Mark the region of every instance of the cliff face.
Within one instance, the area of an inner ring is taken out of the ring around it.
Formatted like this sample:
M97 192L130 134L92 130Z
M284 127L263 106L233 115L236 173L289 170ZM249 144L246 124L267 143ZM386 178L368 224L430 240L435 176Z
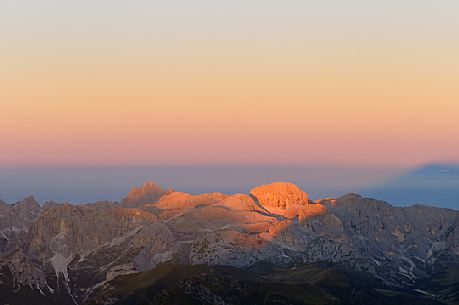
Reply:
M283 215L291 210L296 210L309 203L307 194L292 183L279 182L269 184L256 187L250 190L250 194L254 196L263 207L271 213Z
M26 236L32 225L39 215L40 211L40 206L36 200L32 197L28 197L14 204L9 205L0 199L0 256L11 251L16 247L18 241Z
M352 270L369 272L388 284L414 288L418 280L426 277L440 267L455 266L459 261L459 211L418 206L398 208L381 201L348 194L339 198L310 202L306 193L291 183L276 183L251 189L250 195L242 194L227 195L219 193L193 195L162 189L151 182L142 187L133 189L121 204L108 202L80 205L56 204L51 203L41 207L31 197L15 205L0 204L0 283L0 287L15 287L18 293L35 291L61 303L82 303L99 287L121 275L146 271L165 261L190 264L224 265L244 268L261 261L277 264L313 262L331 262Z
M0 232L6 233L7 231L12 232L18 233L24 231L28 231L31 225L37 217L40 211L40 206L38 202L31 196L26 198L19 202L10 205L5 203L4 201L0 200Z

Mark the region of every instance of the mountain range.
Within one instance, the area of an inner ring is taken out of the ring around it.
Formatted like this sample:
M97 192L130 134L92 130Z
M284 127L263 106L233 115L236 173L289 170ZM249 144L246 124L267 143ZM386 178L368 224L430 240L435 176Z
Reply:
M172 185L182 191L194 194L209 192L238 193L249 193L251 185L262 184L277 181L293 181L298 185L306 189L311 198L337 197L347 192L354 192L369 197L382 199L398 206L405 206L417 203L440 207L459 209L459 164L440 163L438 164L428 164L413 168L406 168L390 166L338 166L316 165L292 165L226 166L220 165L196 166L148 166L62 167L45 166L41 167L0 167L0 197L10 202L15 202L32 194L37 200L44 202L49 200L79 204L104 200L117 201L127 193L130 185L136 185L149 180L156 180L162 185Z
M266 304L459 304L459 210L421 206L395 207L386 202L352 193L335 198L311 200L308 194L292 183L277 182L252 188L248 194L207 193L195 195L162 188L151 181L132 189L127 196L118 202L106 201L78 205L50 202L40 205L32 196L12 205L0 200L0 304Z

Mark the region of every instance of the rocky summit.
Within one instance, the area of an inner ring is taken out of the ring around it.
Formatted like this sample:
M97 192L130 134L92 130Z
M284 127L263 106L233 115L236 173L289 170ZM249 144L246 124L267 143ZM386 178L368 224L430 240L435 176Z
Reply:
M122 201L74 205L49 202L41 207L32 196L14 204L0 203L0 304L256 304L260 298L267 304L377 304L396 304L401 301L422 304L459 304L459 223L459 211L418 205L400 208L376 199L365 198L357 194L311 201L303 190L291 183L278 182L253 188L249 194L232 194L212 193L193 195L162 188L151 181L139 188L134 188ZM235 291L229 294L226 285Z

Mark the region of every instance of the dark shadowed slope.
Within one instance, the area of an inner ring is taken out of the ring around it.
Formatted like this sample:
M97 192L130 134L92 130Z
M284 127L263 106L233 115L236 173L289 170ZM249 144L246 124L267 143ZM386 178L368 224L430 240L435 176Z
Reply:
M422 293L404 291L396 288L388 289L381 284L379 280L362 273L348 272L334 268L326 264L305 264L286 266L276 266L271 264L261 263L246 269L237 268L226 266L187 265L167 264L161 265L148 272L122 276L97 290L92 298L84 305L98 305L107 304L107 300L116 300L112 305L183 304L209 305L218 304L249 304L256 305L273 304L296 305L355 304L390 305L407 304L428 305L443 304Z

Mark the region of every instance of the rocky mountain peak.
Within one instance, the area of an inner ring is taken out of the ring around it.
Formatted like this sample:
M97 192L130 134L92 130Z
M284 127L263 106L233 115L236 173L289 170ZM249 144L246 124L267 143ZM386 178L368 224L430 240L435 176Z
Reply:
M37 201L33 196L28 196L22 200L11 205L7 205L11 210L14 215L30 215L27 217L35 217L40 212L41 208L40 204Z
M22 232L27 232L30 227L40 214L41 208L40 204L36 201L34 197L30 196L20 201L13 204L7 204L2 200L0 200L0 234L6 237L10 238L12 234L18 234ZM2 251L0 248L0 254Z
M32 196L28 196L19 202L15 203L15 205L20 205L28 208L37 209L37 208L40 209L40 205L36 199Z
M141 187L133 187L125 198L121 201L121 205L125 207L137 207L145 205L143 204L151 203L156 201L163 196L174 192L173 188L164 189L154 182L150 181L146 181Z
M309 203L308 195L297 186L288 182L276 182L269 184L255 187L250 190L250 194L255 197L262 206L271 213L284 215L286 211L294 209L299 206L303 206Z

